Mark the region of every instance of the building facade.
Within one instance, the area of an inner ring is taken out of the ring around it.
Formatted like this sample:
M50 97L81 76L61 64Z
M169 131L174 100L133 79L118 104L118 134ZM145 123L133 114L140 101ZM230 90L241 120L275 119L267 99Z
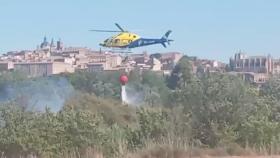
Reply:
M11 62L0 62L0 72L7 71L9 71L14 68L14 64Z
M246 54L242 53L236 53L233 58L230 59L230 68L232 71L237 73L242 76L243 79L250 82L255 84L260 85L266 82L271 76L271 75L280 74L280 60L273 59L270 55L266 56L247 56Z
M63 62L53 62L52 65L53 66L52 70L53 72L51 73L55 74L68 73L74 73L75 71L75 67L71 64Z
M247 56L246 54L242 53L238 53L233 56L235 57L230 59L230 66L232 70L232 71L239 72L246 72L263 73L272 74L273 72L273 60L271 56Z
M273 74L280 74L280 59L275 60L277 59L273 60Z
M104 70L104 64L100 63L91 63L87 64L87 71L90 72L99 72Z
M32 63L14 63L14 70L17 71L21 72L25 74L29 77L41 77L48 76L53 74L53 63L49 62L36 62Z

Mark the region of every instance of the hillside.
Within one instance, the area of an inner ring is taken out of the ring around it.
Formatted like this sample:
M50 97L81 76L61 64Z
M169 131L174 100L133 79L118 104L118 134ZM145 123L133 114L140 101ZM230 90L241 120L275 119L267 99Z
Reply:
M128 99L135 100L128 105L122 105L120 98L120 87L119 78L120 72L103 72L97 73L77 72L70 74L65 74L44 78L27 78L22 74L15 72L0 75L0 91L1 95L0 116L0 151L4 157L10 158L31 156L40 158L63 157L67 158L92 157L96 155L107 157L155 158L162 157L168 157L181 158L185 157L234 156L280 155L280 81L278 76L274 76L266 83L260 87L248 84L239 77L223 73L208 73L192 74L188 59L182 59L176 66L170 76L165 76L149 71L133 71L127 74L129 81L127 85Z

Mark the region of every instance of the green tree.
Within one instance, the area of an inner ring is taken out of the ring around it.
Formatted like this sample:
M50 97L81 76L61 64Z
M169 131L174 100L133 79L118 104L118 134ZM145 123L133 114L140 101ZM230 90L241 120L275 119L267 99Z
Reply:
M274 97L276 99L280 101L280 80L279 76L274 76L266 82L261 88L260 91L261 95L266 96Z
M168 102L169 89L166 85L166 81L165 77L161 74L158 74L154 72L150 71L144 71L142 75L142 82L145 92L146 99L148 104L153 105L157 104L158 105L164 105L168 104L169 100Z
M183 57L177 64L173 70L170 77L169 76L168 83L168 87L172 88L170 89L182 88L186 87L186 86L193 78L192 66L191 63L187 57Z
M206 75L201 78L197 78L193 77L191 82L190 82L183 88L174 92L172 95L175 95L175 105L173 106L179 105L184 107L184 114L192 117L190 122L193 129L193 138L200 140L204 144L214 147L223 142L235 141L236 137L234 131L235 128L241 120L241 119L245 117L242 107L246 104L249 96L246 95L247 85L237 77L229 75L217 73L218 74L210 74Z
M137 113L139 121L140 129L139 127L141 137L145 140L146 139L151 139L155 141L160 139L167 135L167 129L168 131L166 124L168 121L168 116L166 112L161 109L154 109L142 108L137 111Z
M248 144L248 142L250 146L263 147L269 149L270 149L273 142L277 141L277 144L279 144L280 137L279 132L279 121L273 119L273 112L270 103L270 98L264 98L258 98L252 103L253 105L249 112L248 110L248 115L244 121L240 122L240 127L238 127L239 137L238 141L244 146Z

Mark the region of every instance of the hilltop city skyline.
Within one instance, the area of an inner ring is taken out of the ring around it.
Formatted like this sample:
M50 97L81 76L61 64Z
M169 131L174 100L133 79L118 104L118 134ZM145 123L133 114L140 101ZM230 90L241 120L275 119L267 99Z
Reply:
M45 1L31 0L27 1L12 0L10 1L0 1L0 17L1 21L0 40L0 53L12 50L33 49L43 36L52 37L56 39L61 38L70 46L78 46L87 47L99 50L98 44L108 37L114 35L109 33L95 33L87 31L90 29L115 29L114 23L117 22L125 29L136 32L143 37L159 38L169 29L173 31L169 38L176 40L166 49L158 45L135 49L136 52L148 51L149 52L162 52L177 51L202 58L209 58L223 61L227 61L232 54L240 49L245 51L250 55L259 54L257 55L270 54L278 59L279 55L280 47L278 43L280 36L280 24L279 20L280 14L280 1L272 0L268 2L263 0L209 1L199 0L181 1L183 0L171 1L150 1L146 0L140 1L135 1L123 0L121 4L119 1L106 0L97 2L89 0L70 2L65 0L59 1L51 0Z
M145 49L142 48L138 49L137 48L129 51L130 52L129 54L137 54L146 53L150 54L161 53L175 52L179 52L182 54L192 57L197 57L201 59L205 59L214 60L229 64L231 58L235 56L232 54L241 53L242 53L253 56L271 56L275 58L279 57L278 56L274 56L269 53L261 53L257 54L253 52L248 52L242 49L237 49L233 51L231 55L227 56L224 60L220 60L216 58L211 58L211 56L205 57L198 56L194 54L193 56L192 53L188 53L184 51L179 51L167 49L162 49L161 51ZM41 47L43 43L44 44L47 45L48 43L51 47L55 42L55 44L60 41L63 41L62 38L55 38L46 36L42 36L40 41L35 44L32 48L22 49L17 49L9 50L4 52L0 52L0 56L1 55L11 52L31 51L35 50ZM107 48L101 48L103 47L96 48L92 48L87 46L71 45L70 45L66 43L66 47L78 49L79 48L85 48L91 50L95 52L99 51L106 52L111 52L115 53L116 54L126 54L128 53L121 53L121 49L120 51L114 51L113 49ZM123 52L126 52L127 50L124 49ZM160 45L157 46L160 47ZM41 41L42 43L39 42Z
M208 58L200 58L196 56L187 55L181 52L172 51L170 52L149 52L145 51L140 53L124 53L109 51L95 50L85 47L75 47L65 45L62 39L48 41L47 37L44 37L42 41L37 45L36 49L15 51L8 52L0 56L0 72L6 72L17 71L22 72L30 77L50 76L55 74L68 73L74 73L79 71L92 72L114 71L117 72L123 71L128 72L135 70L144 71L152 71L164 75L170 75L176 66L178 62L183 61L186 57L190 63L191 69L193 74L208 73L228 73L234 75L238 75L242 78L254 84L261 85L263 84L272 76L280 74L280 60L268 54L260 55L249 55L241 51L235 53L229 58L229 62L222 62L218 60L212 60Z

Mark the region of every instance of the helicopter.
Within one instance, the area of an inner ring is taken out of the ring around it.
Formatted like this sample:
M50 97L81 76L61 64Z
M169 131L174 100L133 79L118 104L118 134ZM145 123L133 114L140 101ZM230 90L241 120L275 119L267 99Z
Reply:
M90 30L88 31L101 32L108 32L119 33L107 39L104 42L99 44L100 46L108 48L127 49L135 48L140 47L157 44L161 44L162 46L166 48L166 42L169 46L173 40L169 39L168 38L172 31L170 30L167 31L162 37L158 39L146 38L142 38L138 35L134 33L125 30L117 23L115 23L115 24L119 30Z

